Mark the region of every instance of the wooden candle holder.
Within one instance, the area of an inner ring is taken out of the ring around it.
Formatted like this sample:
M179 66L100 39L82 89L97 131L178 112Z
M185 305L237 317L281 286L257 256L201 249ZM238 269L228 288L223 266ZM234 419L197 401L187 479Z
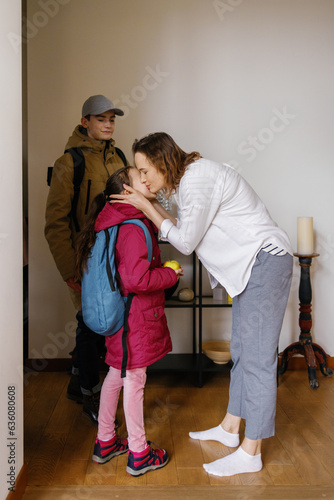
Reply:
M331 377L333 373L332 369L327 367L326 358L330 356L317 344L313 343L311 334L312 320L311 311L312 293L310 277L310 268L312 263L312 259L320 255L316 253L306 255L294 253L294 256L298 257L301 269L299 291L300 308L299 321L300 330L299 341L292 344L286 348L283 352L278 355L281 357L281 364L278 371L280 376L286 371L289 360L295 355L300 354L305 357L308 369L309 382L311 389L317 389L319 385L316 375L317 362L318 360L321 372L324 376Z

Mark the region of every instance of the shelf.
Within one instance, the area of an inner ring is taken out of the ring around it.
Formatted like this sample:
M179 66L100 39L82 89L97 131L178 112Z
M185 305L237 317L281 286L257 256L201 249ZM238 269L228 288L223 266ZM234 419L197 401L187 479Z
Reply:
M222 301L214 300L212 296L203 296L203 286L202 277L203 267L201 262L197 258L194 251L192 254L192 286L195 296L194 300L187 302L180 301L177 296L177 290L171 298L166 300L165 305L165 309L188 309L192 310L193 348L191 354L169 354L159 361L148 367L148 372L167 371L191 372L197 374L199 387L203 386L203 374L206 372L218 372L229 371L232 365L232 362L222 365L216 364L202 353L202 336L203 310L211 308L231 308L232 304L224 303ZM166 241L159 241L159 244L170 244Z
M197 307L208 308L215 307L220 308L225 307L229 308L232 307L232 304L223 303L220 301L214 300L212 296L203 296L201 305L200 303L200 298L198 297L191 301L184 302L179 300L177 296L172 296L170 299L166 300L165 307L168 308L185 308L183 307L190 308Z
M192 308L196 307L196 303L195 299L191 301L183 302L178 299L176 295L165 301L165 308Z
M220 365L213 362L203 354L201 356L198 354L168 354L162 359L148 367L148 372L167 371L192 372L199 372L201 367L205 371L217 372L224 371L229 371L233 363L230 362ZM200 367L200 363L203 365Z

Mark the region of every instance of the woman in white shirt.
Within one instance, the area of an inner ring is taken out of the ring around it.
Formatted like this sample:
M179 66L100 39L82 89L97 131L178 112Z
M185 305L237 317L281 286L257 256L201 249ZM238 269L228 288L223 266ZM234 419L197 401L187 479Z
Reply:
M289 240L286 234L271 218L265 206L253 190L239 174L226 164L219 164L205 159L197 152L185 153L167 133L153 133L134 143L133 148L135 164L141 175L141 180L154 195L163 189L170 196L173 192L179 209L176 220L155 200L149 201L131 187L125 186L129 194L116 197L133 205L144 212L160 230L162 238L168 241L183 254L188 255L194 251L208 271L212 289L220 282L233 299L233 322L231 344L232 366L227 413L219 426L209 430L189 433L191 439L216 440L229 447L237 447L239 443L239 427L242 418L246 421L245 434L242 444L234 453L203 466L208 473L221 476L228 476L240 473L260 471L262 467L261 450L262 439L274 436L276 393L277 347L290 287L292 272L292 253Z

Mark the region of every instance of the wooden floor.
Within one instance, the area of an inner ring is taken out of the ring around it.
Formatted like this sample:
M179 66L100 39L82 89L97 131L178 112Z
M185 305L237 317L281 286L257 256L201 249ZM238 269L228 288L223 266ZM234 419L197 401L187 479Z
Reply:
M318 375L320 386L318 390L310 390L306 371L287 371L280 380L276 422L276 436L264 441L262 452L264 467L261 472L254 474L243 474L227 478L221 478L209 475L204 470L201 464L212 461L233 451L218 443L193 441L188 436L189 431L201 430L217 425L221 420L226 409L228 398L229 373L207 374L202 389L195 386L195 378L184 374L149 374L145 393L145 417L147 438L167 449L171 460L165 468L134 478L125 472L127 454L115 458L105 465L94 464L91 458L97 429L81 415L81 406L66 399L66 392L69 376L65 373L41 373L29 376L25 388L25 460L28 466L28 485L22 500L118 499L125 500L149 499L160 500L193 499L237 499L241 500L262 499L334 499L334 379ZM119 405L118 418L121 423L119 435L126 435L121 405Z

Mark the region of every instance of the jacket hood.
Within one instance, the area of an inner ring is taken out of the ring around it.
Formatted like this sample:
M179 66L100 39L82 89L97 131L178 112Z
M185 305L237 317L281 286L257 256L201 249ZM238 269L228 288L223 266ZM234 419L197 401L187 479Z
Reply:
M99 214L95 222L95 231L98 232L110 227L120 224L126 220L135 218L138 219L146 219L144 213L139 210L131 205L127 204L123 204L119 203L111 204L108 201Z
M115 142L112 138L110 141L106 141L96 140L89 137L86 133L86 129L80 125L77 125L69 139L66 145L65 149L74 148L78 147L83 148L96 149L101 150L101 143L105 147L107 143L115 144Z

